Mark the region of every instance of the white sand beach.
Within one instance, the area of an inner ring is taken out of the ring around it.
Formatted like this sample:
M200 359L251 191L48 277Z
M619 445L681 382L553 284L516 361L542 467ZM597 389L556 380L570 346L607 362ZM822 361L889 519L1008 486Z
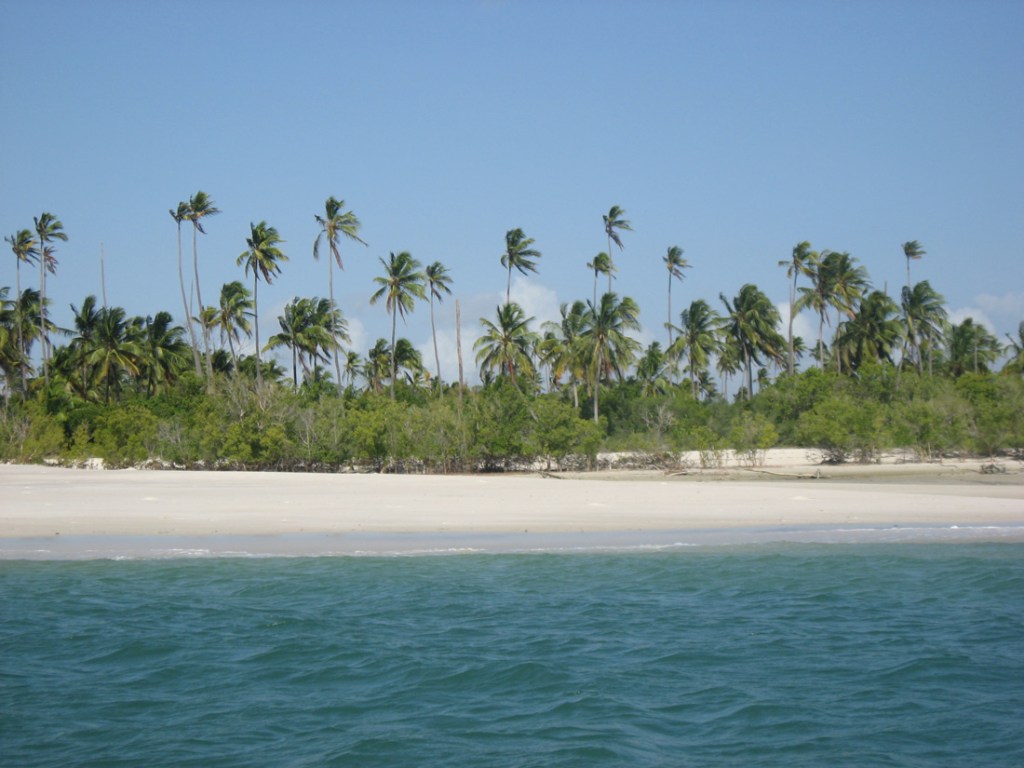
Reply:
M139 536L149 537L268 536L287 534L428 534L440 540L474 534L571 534L748 529L789 531L800 527L972 529L978 537L1024 539L1024 474L1016 464L997 476L980 475L978 463L820 467L772 463L758 469L678 474L648 471L561 475L522 474L469 476L96 470L17 465L0 465L0 538Z

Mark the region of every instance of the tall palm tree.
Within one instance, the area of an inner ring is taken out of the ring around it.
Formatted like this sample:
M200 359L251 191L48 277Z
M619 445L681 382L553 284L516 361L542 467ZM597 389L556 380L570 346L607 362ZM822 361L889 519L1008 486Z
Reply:
M233 370L237 370L238 359L235 344L240 344L243 335L248 338L252 335L252 328L248 318L253 316L254 303L252 299L252 295L240 281L233 281L222 285L216 317L216 326L220 328L221 340L227 342L231 357Z
M813 264L818 256L813 252L810 242L802 241L793 248L791 259L778 261L779 266L786 267L786 275L793 280L790 289L789 314L787 341L787 371L791 376L795 371L795 356L793 332L794 317L797 312L796 306L797 300L797 281L800 276L811 277Z
M125 374L132 376L139 375L139 366L140 346L131 336L129 332L130 324L123 309L119 307L100 308L94 339L86 359L87 364L95 369L96 375L104 384L104 401L109 403L111 390L119 396L122 386L122 379Z
M332 257L328 259L329 269L329 297L331 310L337 309L333 285L333 267L336 262L340 270L344 269L340 251L339 242L342 236L359 243L367 245L358 235L361 224L357 216L351 211L344 211L345 202L331 196L325 202L324 216L315 215L315 220L322 227L314 242L313 249L313 258L319 260L319 250L322 240L327 242ZM341 380L341 367L338 355L333 355L338 386L339 397L342 393Z
M685 353L687 357L692 397L697 399L701 373L707 369L711 356L721 350L722 344L718 334L720 317L703 298L692 301L689 307L680 313L680 334L675 343L679 350L673 350L673 354Z
M451 295L450 285L452 281L447 269L440 261L435 261L426 268L425 273L430 309L432 338L435 356L435 361L437 373L437 381L438 393L441 393L442 384L434 312L434 300L436 299L439 303L443 302L444 295Z
M572 390L574 407L579 408L578 388L580 383L586 381L587 365L586 361L588 348L581 342L586 326L587 304L577 300L571 304L563 303L560 307L560 321L556 323L549 321L544 324L545 335L538 348L543 362L550 367L554 383L558 385L563 375L567 375Z
M534 239L526 237L522 229L517 228L507 231L505 236L506 248L501 257L501 265L507 269L508 276L507 281L506 304L510 302L510 286L512 269L514 268L524 275L528 272L537 272L536 259L540 258L542 254L537 250L531 247L534 243Z
M745 284L731 302L721 293L720 298L727 311L723 327L724 332L736 342L746 375L746 390L748 399L753 395L753 363L762 364L763 357L781 361L785 342L777 330L780 320L778 311L767 296L752 284Z
M669 247L663 259L668 271L668 313L666 325L668 332L668 349L672 344L672 283L674 279L683 282L683 270L691 266L683 256L683 249L678 246L674 245Z
M620 235L621 231L633 231L630 222L624 218L625 211L617 205L613 205L607 214L603 215L604 230L608 240L608 253L611 254L612 250L611 246L613 242L622 250L623 246Z
M255 332L256 380L262 384L260 353L258 309L258 285L261 274L266 283L272 284L272 278L281 272L280 262L288 261L288 257L277 247L282 242L276 229L267 225L266 221L260 221L259 224L250 224L250 236L246 239L247 249L237 257L236 264L244 267L246 276L252 271L254 284L253 295L253 313Z
M20 275L20 267L23 262L29 265L35 264L39 258L38 244L31 230L23 229L4 239L9 243L16 258L16 299L13 306L17 307L17 298L21 296ZM19 367L22 395L27 391L27 356L25 352L24 337L22 323L17 321L17 348L20 359Z
M44 377L44 383L47 388L49 383L48 368L49 344L46 326L46 273L55 274L57 261L54 255L55 247L49 244L57 240L66 242L69 238L63 230L63 224L52 213L45 212L34 218L35 230L40 250L40 337Z
M374 282L381 287L370 297L370 303L375 304L384 297L386 309L392 317L391 359L391 372L390 393L393 401L395 397L396 360L395 354L396 324L398 315L401 315L404 323L408 312L412 311L415 299L425 299L424 274L419 271L420 263L407 252L403 251L398 254L391 253L388 261L380 260L385 269L385 274L374 278Z
M588 262L586 266L594 271L593 300L593 304L597 305L597 282L599 274L605 274L608 278L608 292L611 292L613 275L616 269L612 260L608 253L600 252L594 258L592 262Z
M615 294L610 292L603 295L599 305L589 304L582 336L590 348L590 371L592 379L593 405L593 420L599 423L599 393L601 378L609 378L613 372L620 378L640 348L639 342L627 335L627 331L639 331L639 308L633 299L625 297L620 300Z
M922 246L917 240L913 240L903 243L902 248L906 259L907 269L907 287L911 286L910 271L910 264L911 260L919 260L927 253Z
M205 233L202 223L203 219L219 214L220 210L215 207L214 202L206 193L200 190L191 197L188 204L188 213L186 218L193 224L193 262L196 294L200 315L205 307L201 294L201 286L198 268L197 245L197 233ZM212 381L212 360L208 328L204 328L204 343L207 375L208 381Z
M177 226L177 243L179 280L184 316L188 320L186 325L192 349L192 355L197 378L202 377L202 369L199 352L199 348L195 337L194 328L191 321L192 314L190 310L190 303L185 290L182 256L181 239L181 223L189 218L189 204L183 201L178 203L177 209L169 209L169 213Z
M905 330L905 359L913 363L920 373L923 369L925 350L928 354L930 374L933 349L936 343L942 338L947 321L947 314L944 304L944 297L932 288L927 280L915 284L912 288L904 286L901 293L901 305Z
M277 317L281 332L270 336L263 350L272 350L285 345L291 352L293 376L293 389L298 389L297 369L300 363L306 380L310 377L310 370L306 361L307 357L313 358L318 354L319 343L313 318L314 312L312 299L296 297L285 306L283 315Z
M476 351L476 361L480 368L482 378L489 372L507 376L514 385L517 373L527 376L534 375L533 351L539 340L537 334L530 330L529 325L535 318L526 316L521 307L515 303L507 303L497 308L496 323L481 317L480 322L484 330L483 335L473 344Z
M86 358L93 348L98 327L101 317L95 295L87 295L83 301L80 309L72 304L71 308L73 315L73 331L74 335L69 346L73 358L81 367L79 393L84 398L88 400L93 377ZM69 375L68 380L73 381Z

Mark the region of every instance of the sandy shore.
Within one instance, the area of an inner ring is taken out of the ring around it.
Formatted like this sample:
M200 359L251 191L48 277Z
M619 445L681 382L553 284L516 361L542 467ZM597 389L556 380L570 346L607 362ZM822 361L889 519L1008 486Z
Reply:
M364 543L368 538L399 535L412 538L409 544L462 545L473 538L544 536L555 538L620 535L619 541L669 540L652 534L741 530L781 534L809 530L970 530L973 538L1024 540L1024 475L1017 468L993 478L979 474L975 466L920 466L916 475L906 466L888 470L868 466L860 472L798 466L766 467L758 472L668 474L653 472L547 477L537 475L411 476L119 470L104 471L16 465L0 465L0 538L9 545L19 540L63 537L64 542L91 537L164 537L182 542L189 537L330 535ZM20 549L0 546L9 558ZM820 479L800 479L818 472Z

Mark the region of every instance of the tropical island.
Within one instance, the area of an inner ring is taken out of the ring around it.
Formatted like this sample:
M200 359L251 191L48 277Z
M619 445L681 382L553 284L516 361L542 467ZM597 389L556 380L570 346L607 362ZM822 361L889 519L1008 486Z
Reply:
M198 238L218 208L201 190L169 211L176 228L180 306L137 317L90 294L71 306L74 322L66 329L55 325L46 280L58 278L57 247L69 238L58 216L46 211L5 239L15 259L14 285L0 287L1 461L74 465L93 458L109 467L146 466L193 469L455 473L525 469L584 470L601 466L598 455L626 452L637 465L677 470L684 463L713 470L729 455L756 465L765 450L782 445L814 448L824 463L873 462L895 448L923 462L942 456L1019 457L1024 447L1024 325L1004 342L970 318L951 324L942 294L926 280L913 281L910 267L927 253L918 240L903 243L907 280L895 297L875 286L854 255L799 242L778 266L789 292L789 327L764 291L754 284L675 308L671 290L690 266L680 246L669 246L663 256L666 284L665 344L637 342L639 306L613 290L614 258L631 226L622 207L612 206L602 218L607 248L585 265L594 275L591 295L561 305L559 321L539 324L511 299L511 275L538 272L541 251L521 228L508 229L499 263L505 272L505 300L491 317L457 320L458 380L444 381L436 348L435 306L456 298L453 275L441 261L424 266L408 252L390 253L366 295L389 315L391 333L367 350L350 349L344 310L335 299L335 272L343 270L342 246L361 243L359 218L334 196L311 219L311 255L328 263L327 296L296 296L277 319L279 333L260 339L260 286L277 280L288 260L277 230L265 221L254 222L237 259L239 278L203 295ZM429 312L435 359L428 362L397 328L423 302ZM817 318L817 338L794 337L792 317L805 310ZM273 352L287 353L284 366Z

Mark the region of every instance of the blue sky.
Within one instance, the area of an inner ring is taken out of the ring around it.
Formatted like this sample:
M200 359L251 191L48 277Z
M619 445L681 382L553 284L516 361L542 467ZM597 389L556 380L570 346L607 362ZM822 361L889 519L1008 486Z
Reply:
M918 239L928 252L911 270L945 295L955 320L971 314L1002 335L1024 320L1024 8L1021 2L809 2L626 2L451 0L428 2L149 2L0 0L0 229L6 237L46 210L60 217L71 240L59 247L60 271L47 282L57 323L70 323L70 305L99 290L99 253L104 244L108 300L137 315L167 309L180 319L174 224L167 211L201 188L223 212L208 222L199 246L203 297L211 303L223 282L244 277L234 261L244 248L250 222L264 219L280 231L289 260L276 283L261 291L262 338L276 331L275 317L293 296L327 295L327 265L312 258L316 214L330 194L344 199L361 219L367 247L346 244L335 290L360 353L390 329L384 308L367 303L383 256L405 249L422 262L443 261L453 274L467 348L503 297L505 275L499 262L506 230L520 226L542 252L539 274L513 280L513 296L540 320L553 318L560 302L591 296L591 274L584 265L606 246L600 215L620 204L635 230L625 234L615 289L641 304L644 341L665 338L667 273L661 259L669 245L681 245L692 267L673 289L675 314L695 297L713 302L752 281L782 306L789 300L786 277L777 265L801 239L820 249L849 251L894 296L906 278L901 242ZM454 300L437 314L447 377L454 375ZM429 316L424 304L401 332L427 352ZM14 285L14 257L0 261L0 285ZM797 327L811 340L815 324L808 318Z

